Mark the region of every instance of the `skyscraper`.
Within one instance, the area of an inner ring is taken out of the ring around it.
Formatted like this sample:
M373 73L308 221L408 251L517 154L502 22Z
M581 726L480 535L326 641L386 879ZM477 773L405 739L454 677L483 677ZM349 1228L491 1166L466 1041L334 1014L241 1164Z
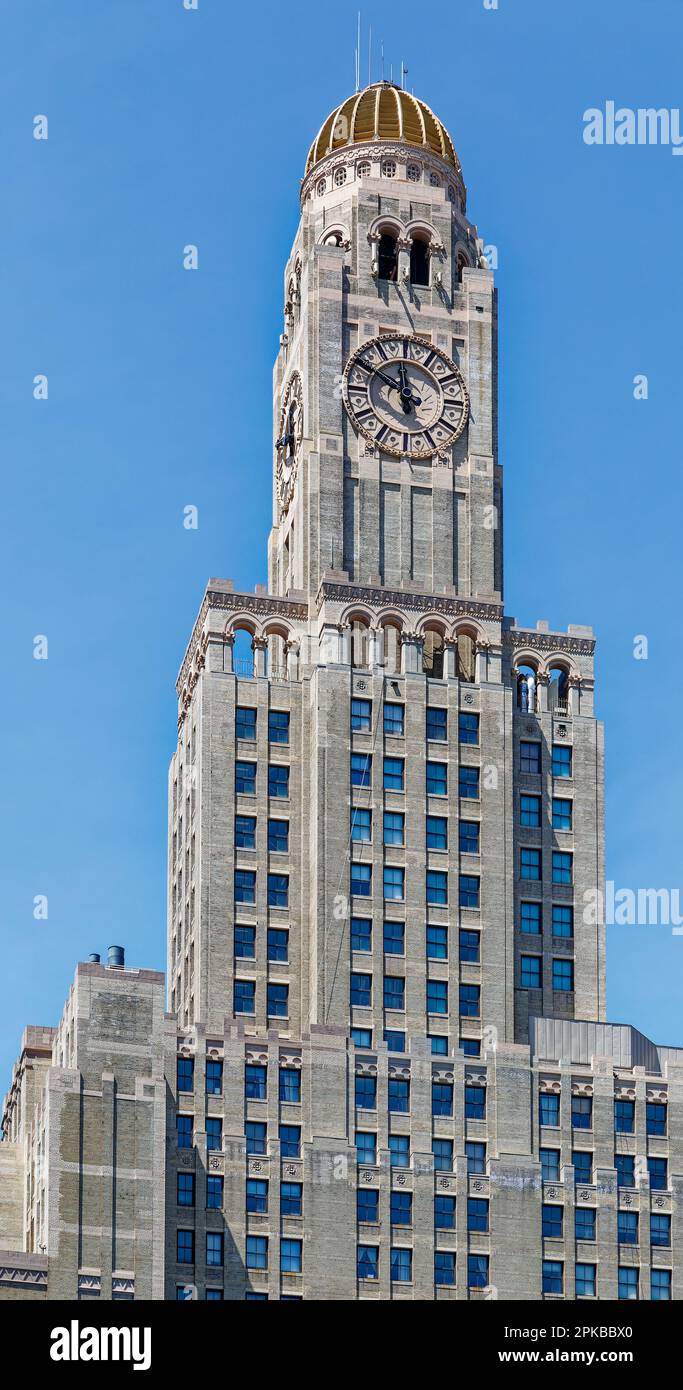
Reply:
M577 624L564 633L518 627L503 606L503 478L497 429L497 302L489 256L468 214L463 173L448 130L422 101L384 81L353 95L330 114L310 148L301 189L301 219L284 272L283 329L273 381L273 511L266 592L238 593L228 580L210 580L178 677L179 736L169 775L168 1009L163 1015L160 976L94 961L80 968L61 1030L28 1037L5 1108L5 1167L14 1182L10 1228L31 1262L0 1282L0 1295L21 1285L59 1297L412 1299L682 1297L672 1255L680 1241L682 1051L658 1048L633 1029L605 1022L603 895L603 739L593 706L593 631Z

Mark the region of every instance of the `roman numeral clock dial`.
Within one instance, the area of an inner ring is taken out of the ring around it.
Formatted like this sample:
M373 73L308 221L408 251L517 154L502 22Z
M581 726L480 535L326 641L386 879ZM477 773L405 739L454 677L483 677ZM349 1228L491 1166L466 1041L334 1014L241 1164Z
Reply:
M342 391L344 403L355 429L368 441L390 455L427 458L435 454L444 455L463 431L468 418L469 400L464 378L455 363L443 352L428 342L413 335L381 335L365 342L349 359L344 374Z

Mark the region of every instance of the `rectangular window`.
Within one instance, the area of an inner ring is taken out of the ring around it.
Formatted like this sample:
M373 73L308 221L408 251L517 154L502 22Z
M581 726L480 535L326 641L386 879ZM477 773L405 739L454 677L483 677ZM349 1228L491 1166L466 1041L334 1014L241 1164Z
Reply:
M301 1239L281 1238L280 1245L280 1269L282 1273L302 1273L302 1243Z
M635 1129L635 1102L631 1100L615 1099L614 1106L614 1126L615 1132L620 1133L633 1134Z
M573 1129L592 1129L592 1120L593 1100L591 1096L581 1096L573 1095L571 1107L571 1120Z
M652 1301L671 1301L672 1270L653 1268L651 1271L651 1292L650 1296Z
M667 1106L665 1103L648 1101L646 1104L646 1132L648 1136L666 1136L667 1132Z
M256 872L249 870L235 870L234 877L234 890L235 902L239 903L252 905L255 904Z
M189 1115L178 1114L176 1118L176 1126L177 1148L187 1148L192 1147L193 1137L193 1116Z
M468 1270L468 1288L487 1288L489 1281L489 1259L488 1255L474 1254L469 1253L467 1258Z
M293 1067L281 1067L279 1073L279 1099L282 1104L299 1104L301 1100L301 1071Z
M480 769L476 767L465 766L461 765L459 769L459 796L463 799L479 799L479 783Z
M370 1048L372 1045L372 1029L356 1028L351 1028L351 1038L355 1047L362 1048Z
M468 1231L480 1233L488 1233L489 1229L489 1203L488 1199L468 1197L467 1204L467 1223Z
M428 1035L428 1042L429 1040L432 1055L443 1056L448 1056L448 1037L443 1035Z
M577 1263L575 1269L575 1293L577 1298L582 1297L595 1297L596 1291L596 1264Z
M237 706L235 712L235 731L237 739L241 739L254 741L256 738L256 732L257 710L252 707L243 707Z
M189 1057L179 1057L177 1060L177 1088L178 1092L192 1092L194 1087L194 1059Z
M357 1131L355 1136L357 1163L360 1165L370 1165L374 1166L376 1163L376 1151L377 1139L376 1134L367 1132Z
M539 796L522 794L520 797L520 824L525 827L534 828L540 828L541 822L541 800Z
M284 983L269 982L267 986L267 1010L268 1018L280 1017L284 1018L288 1017L288 996L289 986Z
M356 917L351 917L351 947L353 951L366 952L370 952L372 947L372 924L371 919Z
M440 1171L446 1171L451 1172L453 1168L453 1141L449 1139L433 1138L432 1144L435 1170Z
M406 1282L408 1283L412 1281L412 1250L408 1248L398 1247L392 1247L390 1254L390 1273L392 1282Z
M289 744L290 712L286 711L270 709L268 717L268 737L270 743Z
M384 757L383 780L385 790L404 791L404 759Z
M456 1202L455 1197L450 1195L435 1195L434 1207L435 1229L440 1230L455 1230Z
M287 854L289 850L289 821L280 819L268 819L268 848L270 852Z
M439 1014L444 1015L448 1013L448 981L434 980L427 979L427 1012L431 1014Z
M572 938L574 933L573 928L573 908L569 906L554 904L552 906L552 934L556 937Z
M459 958L461 962L479 963L480 957L480 933L476 931L461 929L459 932Z
M351 754L351 786L368 788L371 784L372 756L369 754Z
M235 818L235 848L256 849L256 816L238 815Z
M671 1215L663 1213L652 1213L650 1217L650 1238L652 1247L665 1247L667 1248L671 1246Z
M561 1261L542 1260L542 1293L562 1294L563 1290L563 1280L564 1268Z
M434 1282L436 1286L454 1286L456 1281L456 1274L455 1251L442 1251L436 1250L434 1256Z
M236 959L254 959L255 955L255 927L251 926L236 925L234 929L234 953Z
M280 1150L282 1158L297 1159L301 1157L301 1127L297 1125L287 1125L281 1124L279 1128Z
M250 1100L265 1100L267 1096L267 1069L265 1065L255 1064L246 1064L245 1069L245 1099Z
M486 1116L486 1087L478 1085L465 1084L465 1119L481 1121L485 1120Z
M427 706L426 711L426 737L428 741L447 741L447 712L446 708Z
M269 873L267 883L267 897L268 905L272 907L283 908L288 908L289 880L289 875L274 873Z
M460 1017L466 1017L479 1018L480 1014L480 987L477 985L461 983L459 987L459 1011Z
M254 796L256 793L256 762L235 761L235 790L237 794Z
M573 856L571 853L562 851L552 851L552 882L562 884L571 884L573 877Z
M352 1006L363 1007L370 1007L372 1000L372 975L364 973L352 972L351 977L351 983L350 1002Z
M289 933L287 929L268 927L267 932L267 959L272 962L287 963L288 959L288 955Z
M406 1078L390 1076L388 1083L388 1108L390 1113L408 1114L410 1109L410 1080Z
M634 1245L638 1244L638 1232L639 1216L638 1212L618 1210L618 1243L621 1245Z
M251 1235L246 1237L246 1269L266 1270L268 1266L268 1237Z
M576 1150L572 1150L572 1162L574 1169L575 1184L590 1184L592 1181L593 1155L591 1151Z
M541 1092L539 1095L539 1121L541 1126L548 1127L559 1127L560 1099L559 1094L548 1092Z
M356 1074L355 1079L355 1105L357 1109L375 1110L377 1105L377 1080L375 1076L362 1074Z
M351 807L351 840L357 842L370 842L372 835L372 814L370 810L362 808Z
M617 1176L617 1183L618 1187L635 1188L635 1159L633 1155L619 1154L615 1154L615 1165Z
M255 981L251 980L244 980L236 979L234 982L234 998L233 1005L235 1014L240 1014L253 1015L255 1012Z
M426 879L426 900L428 904L437 905L447 905L448 899L448 877L446 872L435 870L427 870Z
M553 959L552 964L552 986L554 990L561 992L572 992L574 988L574 965L573 961L565 959Z
M480 1057L481 1053L481 1043L480 1039L461 1037L459 1040L459 1045L465 1056Z
M570 778L572 775L572 750L571 746L563 745L553 745L552 752L552 774L554 778Z
M207 1117L205 1122L207 1151L222 1151L222 1119L215 1117Z
M541 881L542 874L541 869L541 850L523 846L520 850L520 876L522 880L529 881Z
M564 1210L562 1206L544 1203L542 1206L542 1235L544 1239L548 1239L552 1238L559 1239L563 1239L563 1220Z
M209 1175L207 1178L207 1190L206 1203L207 1209L217 1210L221 1210L223 1206L223 1202L224 1180L222 1176L214 1175Z
M427 816L426 821L426 842L427 848L436 851L447 851L448 847L448 822L446 817L434 816Z
M385 735L399 736L403 736L404 732L404 705L395 703L385 703L384 708L384 717L383 726Z
M554 829L565 831L572 831L572 800L561 798L552 798L552 825Z
M453 1113L453 1098L454 1088L452 1083L437 1081L432 1081L432 1115L435 1117L443 1116L452 1117Z
M357 1250L357 1276L359 1280L378 1280L379 1255L379 1247L375 1246L362 1245L358 1245Z
M525 901L520 903L520 929L522 933L536 935L542 933L542 908L541 904L536 902Z
M428 959L442 959L444 960L448 958L448 928L445 926L434 926L428 925L426 929L426 954Z
M520 743L520 772L527 774L538 775L541 771L541 743L538 741L532 741L522 740Z
M379 1223L379 1193L378 1189L367 1188L363 1189L359 1188L357 1192L357 1219L359 1223L374 1224Z
M388 920L384 922L383 931L383 949L385 955L403 956L405 952L405 924L402 922Z
M194 1174L181 1172L177 1174L177 1205L182 1206L194 1207L195 1203L195 1179Z
M403 813L391 812L385 812L383 818L384 840L384 845L394 845L403 846L405 835L405 818Z
M390 1197L390 1220L392 1226L412 1226L412 1193L404 1191L392 1191Z
M463 711L459 711L459 743L466 744L478 745L479 741L479 715L476 713L470 713Z
M577 1207L575 1211L575 1239L594 1242L596 1238L596 1210L592 1208Z
M384 865L383 874L383 892L385 900L392 900L403 901L405 894L404 882L405 870L400 867L392 867Z
M371 896L372 866L352 862L351 867L351 894L357 896Z
M289 797L289 776L290 770L288 766L277 764L270 764L268 768L268 795L272 798L281 798L285 799Z
M194 1264L194 1230L188 1230L178 1229L177 1234L177 1252L176 1259L179 1264Z
M389 1135L390 1166L407 1169L410 1165L410 1136L402 1134Z
M246 1206L247 1212L258 1214L266 1214L268 1210L268 1182L262 1179L248 1178L246 1186Z
M478 909L480 905L479 897L480 891L480 882L479 877L465 874L459 875L459 907L466 908Z
M539 989L542 987L542 976L541 972L542 960L541 956L522 955L521 960L520 987L524 988Z
M405 1032L399 1030L385 1029L383 1035L384 1042L386 1043L389 1051L393 1053L403 1054L406 1050L406 1037Z
M404 1010L405 1006L405 979L401 977L384 976L384 1009Z
M224 1238L223 1233L213 1232L207 1232L206 1239L206 1265L214 1267L222 1267L224 1262Z
M486 1174L487 1169L486 1146L484 1142L466 1140L465 1145L465 1150L467 1162L467 1171L468 1175L477 1175Z
M660 1190L666 1190L668 1187L668 1168L667 1159L662 1157L647 1157L647 1166L650 1179L650 1187L651 1191Z
M459 824L459 847L460 853L479 854L480 850L480 822L462 820Z
M265 1155L267 1152L267 1127L265 1122L246 1121L245 1126L246 1153L250 1155Z
M559 1181L560 1167L560 1151L556 1149L540 1148L540 1154L541 1168L543 1181Z
M447 796L447 763L428 761L426 765L426 788L428 796Z
M223 1065L222 1061L209 1059L206 1063L206 1092L210 1095L218 1095L222 1094L223 1084Z
M637 1267L629 1266L618 1268L618 1300L638 1300L639 1271Z
M372 704L370 700L358 698L352 698L351 705L351 726L352 732L371 732Z

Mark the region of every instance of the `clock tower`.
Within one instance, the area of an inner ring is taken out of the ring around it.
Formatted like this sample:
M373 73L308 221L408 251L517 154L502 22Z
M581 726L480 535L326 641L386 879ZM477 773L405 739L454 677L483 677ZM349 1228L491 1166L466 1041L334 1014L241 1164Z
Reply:
M390 83L381 81L348 99L328 117L309 151L301 193L301 220L285 272L283 330L274 375L274 510L270 546L270 589L281 596L296 590L314 598L326 573L362 585L413 586L425 592L498 600L502 597L501 530L501 485L496 436L496 297L477 233L466 214L466 192L459 161L445 127L422 101Z

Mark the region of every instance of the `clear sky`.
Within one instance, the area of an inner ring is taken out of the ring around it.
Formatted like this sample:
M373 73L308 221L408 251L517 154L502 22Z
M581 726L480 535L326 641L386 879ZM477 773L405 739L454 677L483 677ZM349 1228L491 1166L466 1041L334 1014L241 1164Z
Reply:
M4 1L1 24L0 132L4 216L1 260L0 408L3 464L3 699L0 1091L4 1086L25 1022L56 1023L78 958L123 942L130 965L165 965L166 770L176 730L175 677L208 576L231 577L240 588L264 581L271 492L270 373L282 322L282 271L298 218L297 192L308 145L328 111L353 89L356 5L304 1L237 6L230 0L200 0L196 12L177 0ZM363 16L385 48L385 74L407 62L408 84L446 121L463 163L471 216L499 254L501 453L505 476L506 609L521 622L592 623L598 636L597 705L607 727L607 874L618 886L683 888L681 861L681 376L683 160L662 147L587 147L582 138L584 109L605 105L675 107L683 102L681 0L503 0L491 11L479 0L450 0L440 8L379 0ZM608 935L609 1014L667 1042L683 1042L683 938L655 926L613 928ZM182 247L199 246L199 271L182 270ZM198 531L183 529L183 507L199 507ZM48 115L48 141L33 139L34 116ZM633 378L648 376L648 400L634 400ZM48 400L34 400L34 377L48 376ZM35 896L48 895L48 920L33 917ZM48 638L48 660L34 660L35 636ZM638 634L648 637L648 660L633 659Z

